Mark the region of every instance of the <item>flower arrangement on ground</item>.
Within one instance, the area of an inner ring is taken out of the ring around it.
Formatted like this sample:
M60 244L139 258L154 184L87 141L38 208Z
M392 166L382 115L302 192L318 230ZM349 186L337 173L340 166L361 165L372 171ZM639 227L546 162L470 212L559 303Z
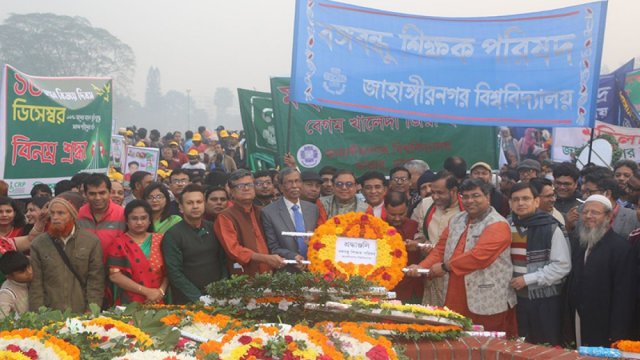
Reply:
M242 323L226 315L221 314L211 315L201 311L196 312L188 311L185 313L173 313L162 318L161 322L169 326L173 326L179 328L181 332L190 334L202 339L213 340L220 338L231 329L241 328Z
M245 328L235 331L230 331L219 341L211 341L201 344L197 359L208 360L214 359L219 360L256 359L256 360L277 359L322 360L339 360L345 358L331 344L328 338L321 332L298 324L286 332L275 326L260 325L256 328Z
M311 263L308 267L310 271L336 277L347 278L357 275L374 282L391 291L404 277L402 270L407 264L407 254L403 239L397 230L382 220L371 215L351 212L346 214L335 216L316 229L309 242L308 257ZM336 261L336 245L339 238L353 238L375 240L376 248L376 264L355 264L351 262Z
M58 359L65 360L76 360L80 359L80 351L77 347L44 332L39 330L27 329L19 329L10 331L0 331L0 359L49 359L54 360Z
M362 328L370 334L375 335L381 335L386 337L403 338L413 340L425 339L438 341L446 339L454 339L459 337L463 334L461 326L451 325L443 325L413 324L409 323L405 324L393 323L371 322L342 322L338 323L329 321L318 323L315 326L319 328L324 328L328 326L335 327L347 327L356 326Z
M67 334L88 333L93 334L96 341L94 346L108 348L124 341L130 345L143 350L153 345L151 337L137 327L109 317L102 316L93 319L83 320L75 318L67 320L62 328L59 330L60 334Z
M170 352L154 350L147 350L145 351L135 351L113 359L116 360L196 360L196 358L192 356L178 353L174 352Z
M383 336L373 336L368 333L365 328L361 327L358 323L344 322L338 327L334 326L330 323L325 323L320 327L341 352L347 360L355 359L388 360L399 359L390 341Z
M417 320L423 320L438 325L442 324L459 326L463 329L467 330L471 329L472 323L470 319L445 307L426 306L414 304L403 304L398 301L374 301L362 299L354 300L343 300L338 303L327 303L327 307L337 306L358 313L377 315L381 317L390 316L406 318L407 322L412 319Z

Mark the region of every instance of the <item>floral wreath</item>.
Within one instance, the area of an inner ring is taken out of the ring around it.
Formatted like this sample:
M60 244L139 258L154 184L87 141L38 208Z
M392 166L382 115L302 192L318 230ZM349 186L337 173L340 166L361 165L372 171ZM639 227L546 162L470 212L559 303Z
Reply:
M278 327L262 325L256 328L244 328L237 331L230 330L220 341L211 341L201 344L198 353L198 359L225 359L233 360L250 358L257 359L270 359L275 358L308 360L340 360L345 358L331 344L328 338L321 332L301 325L297 325L283 334Z
M311 263L308 267L311 271L338 277L348 278L353 275L357 275L383 286L388 290L393 289L404 277L402 270L407 264L407 254L403 239L396 229L380 219L367 214L350 212L346 214L336 216L330 219L316 229L309 243L308 256ZM335 261L337 237L360 238L376 240L377 250L376 265L347 263Z
M610 143L612 147L612 154L611 165L615 163L622 158L623 150L619 146L617 139L613 136L609 134L601 134L595 137L594 136L594 141L598 139L603 139ZM578 159L580 155L584 150L589 148L589 142L584 145L575 151L575 159Z
M454 339L462 336L462 327L455 325L431 325L427 324L397 323L367 322L343 322L337 323L330 321L315 323L315 326L319 328L333 327L346 328L353 326L361 327L369 333L384 336L404 338L413 340L424 339L438 341L449 339Z
M0 359L36 359L40 358L47 359L76 360L80 360L80 351L77 347L44 332L39 330L25 329L19 329L10 331L0 331Z
M143 350L153 345L151 337L137 327L112 318L102 316L97 318L87 320L73 319L67 319L66 323L60 330L60 334L71 333L77 333L86 332L95 334L100 341L96 344L99 346L108 341L125 338L136 344L137 347Z
M391 342L384 336L375 337L367 333L366 329L362 327L357 323L349 322L343 322L339 327L335 327L330 323L326 323L321 328L343 353L346 359L364 359L387 360L396 360L398 357Z
M196 360L196 358L192 356L184 354L173 352L167 352L163 351L153 350L140 351L138 350L113 359L116 360Z
M209 340L213 340L222 336L228 331L232 329L242 328L242 323L226 315L221 314L211 315L205 313L201 311L196 312L188 311L183 315L175 313L165 316L159 320L166 325L178 327L181 331Z
M471 329L472 323L470 319L456 312L452 311L446 307L426 306L414 304L405 304L395 301L373 301L361 299L355 300L343 300L338 303L349 307L353 311L365 313L379 314L383 315L388 314L399 313L419 319L430 319L437 323L449 325L459 326L466 330Z

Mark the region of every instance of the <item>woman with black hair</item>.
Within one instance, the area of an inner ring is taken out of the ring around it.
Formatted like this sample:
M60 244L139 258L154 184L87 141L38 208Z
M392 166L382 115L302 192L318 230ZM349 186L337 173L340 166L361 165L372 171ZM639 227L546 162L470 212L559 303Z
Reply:
M163 234L174 225L183 219L179 216L170 214L169 203L171 199L168 191L162 183L155 182L148 185L145 189L143 195L143 199L150 205L152 212L152 223L154 232Z
M126 222L126 232L117 237L112 243L107 252L107 264L109 271L109 278L115 286L115 304L120 305L132 302L149 303L162 303L168 286L168 280L162 254L161 245L163 234L153 232L151 220L152 216L152 209L146 201L136 199L130 202L125 208L124 214Z

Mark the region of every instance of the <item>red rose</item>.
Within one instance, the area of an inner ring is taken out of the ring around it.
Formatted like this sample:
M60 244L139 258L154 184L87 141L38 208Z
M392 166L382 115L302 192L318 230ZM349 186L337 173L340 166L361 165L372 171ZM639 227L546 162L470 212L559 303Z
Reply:
M361 221L364 222L368 222L369 218L368 215L365 214L361 216Z
M397 249L389 253L393 256L399 258L402 256L402 251L399 249Z
M109 330L115 327L113 324L106 324L102 326L104 327L103 328L108 331Z
M288 344L292 342L293 342L293 337L289 335L286 335L284 338L286 343Z
M237 340L242 344L245 345L251 343L252 339L250 336L244 335Z
M391 280L391 276L386 272L385 271L382 275L382 279L386 281L387 281Z
M366 353L367 359L376 360L385 360L389 359L389 355L384 347L380 345L377 345L372 348Z
M13 344L6 346L6 350L13 352L22 352L22 349L18 346Z
M340 223L340 219L336 217L334 217L333 220L336 225L339 225Z
M320 242L321 241L317 241L313 243L313 249L317 251L325 247L326 245Z
M395 228L390 228L387 230L387 234L390 236L392 236L396 234L397 232Z

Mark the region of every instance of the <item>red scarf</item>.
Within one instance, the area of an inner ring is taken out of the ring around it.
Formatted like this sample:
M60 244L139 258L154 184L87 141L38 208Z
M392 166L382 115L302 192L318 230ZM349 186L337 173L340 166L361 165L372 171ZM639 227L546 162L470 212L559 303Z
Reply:
M117 269L135 282L149 288L159 288L164 280L166 273L161 251L161 245L163 234L157 233L152 233L151 244L151 249L149 258L146 257L139 245L134 242L128 235L122 234L115 239L108 250L107 266L111 269ZM118 298L114 300L117 305L133 302L138 302L142 303L146 301L146 297L140 294L123 290L124 289L118 288Z

